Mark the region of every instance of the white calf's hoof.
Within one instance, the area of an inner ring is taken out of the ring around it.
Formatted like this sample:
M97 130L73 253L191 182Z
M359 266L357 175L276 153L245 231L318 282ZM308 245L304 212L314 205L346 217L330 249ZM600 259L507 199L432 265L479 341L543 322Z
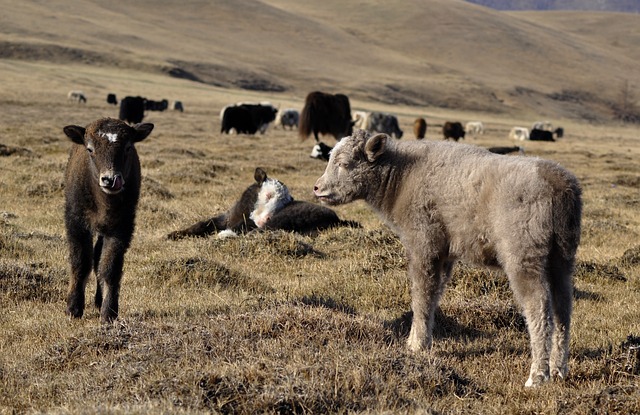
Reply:
M525 382L525 387L536 387L540 386L545 383L549 381L549 375L538 374L536 375L530 375L529 379Z

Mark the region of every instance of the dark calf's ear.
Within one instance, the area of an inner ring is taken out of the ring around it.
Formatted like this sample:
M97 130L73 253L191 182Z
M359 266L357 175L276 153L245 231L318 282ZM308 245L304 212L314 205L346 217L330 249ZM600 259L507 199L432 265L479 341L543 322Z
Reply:
M133 126L133 127L136 132L135 137L133 141L135 142L139 142L145 139L152 131L154 127L154 124L148 123L139 123Z
M365 144L365 153L368 161L373 162L379 158L384 152L386 150L387 140L389 136L385 134L376 134L368 139Z
M267 175L265 171L259 167L257 167L255 171L254 176L255 181L259 184L262 184L267 179Z
M84 145L85 128L75 125L64 126L63 130L67 137L71 139L75 143L79 144Z

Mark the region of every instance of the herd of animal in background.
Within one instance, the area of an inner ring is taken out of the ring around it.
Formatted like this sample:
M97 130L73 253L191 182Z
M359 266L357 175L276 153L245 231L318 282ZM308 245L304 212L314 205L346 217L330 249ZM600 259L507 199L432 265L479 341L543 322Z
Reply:
M232 134L264 134L273 122L274 127L292 131L296 129L303 140L313 133L316 142L309 156L327 161L332 147L319 141L319 135L332 135L338 142L342 137L349 136L355 128L375 133L384 133L398 139L402 138L404 134L395 115L382 112L357 110L352 112L349 99L346 95L315 91L308 94L302 111L292 108L277 108L269 102L240 102L223 107L220 112L221 133ZM164 111L168 109L183 112L184 108L182 101L175 100L170 103L167 99L157 101L138 96L127 96L120 101L119 118L131 124L141 123L146 111ZM508 138L518 141L553 141L564 136L564 130L560 127L554 129L549 121L536 121L530 128L515 126L510 130ZM469 121L464 126L458 121L447 121L441 125L442 138L457 141L468 136L476 137L485 133L484 124L480 121ZM413 135L417 140L425 139L428 125L426 118L418 117L413 122ZM523 146L504 146L488 148L493 152L504 154L515 152L524 153ZM73 90L68 93L68 100L79 103L87 103L86 95L81 91ZM108 93L107 104L118 105L116 94Z
M127 96L120 101L119 114L118 118L131 124L141 123L144 117L145 111L157 111L161 112L169 109L181 112L185 110L182 102L178 100L169 102L166 98L158 101L139 96ZM87 99L83 91L73 90L68 93L68 100L73 102L87 104ZM118 100L116 94L112 93L107 94L106 103L113 105L118 105Z

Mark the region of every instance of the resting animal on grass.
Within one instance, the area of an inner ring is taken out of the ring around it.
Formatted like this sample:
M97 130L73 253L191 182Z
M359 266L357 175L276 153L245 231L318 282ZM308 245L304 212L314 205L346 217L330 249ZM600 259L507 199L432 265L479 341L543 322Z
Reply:
M435 309L451 275L454 261L458 259L503 268L525 316L531 341L532 364L526 386L540 385L551 377L566 377L573 289L572 276L580 236L581 190L575 176L553 162L535 158L496 155L478 147L445 142L397 142L385 134L371 135L358 130L353 136L344 138L334 147L325 171L315 184L314 191L318 199L326 204L337 205L364 199L399 236L408 254L408 273L412 283L411 289L413 320L407 343L410 349L415 351L431 347Z
M268 178L266 172L260 168L256 168L254 175L255 183L251 184L242 194L239 200L227 211L221 214L199 222L187 228L168 234L168 238L175 240L190 236L205 236L219 232L245 233L258 229L291 231L306 234L334 227L341 226L360 227L354 222L341 220L334 211L326 207L312 203L294 200L286 186L281 182L272 178Z
M85 288L87 279L93 268L97 278L95 304L100 310L101 322L111 322L117 318L119 291L125 254L132 238L137 204L139 198L141 177L139 160L134 144L143 140L152 132L153 124L138 124L132 127L120 120L105 118L89 124L86 128L75 125L64 126L64 133L74 142L65 173L65 221L71 271L67 300L67 313L76 318L83 316L85 304ZM93 238L96 234L97 238L94 247Z

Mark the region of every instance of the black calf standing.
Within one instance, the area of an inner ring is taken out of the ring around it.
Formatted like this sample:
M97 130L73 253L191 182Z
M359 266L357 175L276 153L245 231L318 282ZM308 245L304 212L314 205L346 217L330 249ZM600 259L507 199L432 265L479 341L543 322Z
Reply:
M111 322L117 318L119 291L125 254L133 236L136 209L140 191L141 176L139 159L134 144L143 140L150 134L155 125L147 123L130 126L123 121L109 118L104 118L89 124L86 128L74 125L64 127L64 133L75 143L72 147L65 175L65 220L71 269L67 300L67 313L79 319L83 314L85 303L85 290L87 279L93 268L97 278L95 304L101 311L101 322ZM97 239L93 247L93 239L97 234Z

